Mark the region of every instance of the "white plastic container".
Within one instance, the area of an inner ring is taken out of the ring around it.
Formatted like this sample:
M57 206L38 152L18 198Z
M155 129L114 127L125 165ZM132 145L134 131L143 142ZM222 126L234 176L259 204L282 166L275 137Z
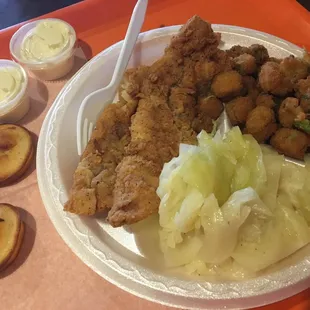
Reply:
M21 119L26 115L29 110L30 104L29 98L27 92L28 81L28 77L23 67L13 61L7 60L0 60L0 70L3 68L15 68L21 71L23 79L19 92L10 97L9 96L5 103L0 101L0 123L14 123Z
M19 63L25 68L31 72L37 77L42 80L55 80L60 78L64 76L70 72L74 64L74 55L76 47L76 34L74 28L69 24L62 20L57 19L53 18L48 18L50 19L37 20L26 24L19 29L12 37L10 41L10 50L12 58ZM60 53L52 57L41 60L28 60L23 58L21 54L21 49L23 45L24 39L33 34L33 32L38 24L45 21L58 21L63 23L69 28L70 34L70 40L68 46Z

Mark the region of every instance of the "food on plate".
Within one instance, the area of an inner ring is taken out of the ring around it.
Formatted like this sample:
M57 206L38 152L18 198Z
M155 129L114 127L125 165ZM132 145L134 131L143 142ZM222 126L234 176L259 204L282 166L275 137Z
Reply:
M234 68L242 75L250 75L256 73L257 69L257 66L255 57L249 54L244 53L246 54L241 54L240 56L233 58Z
M236 96L240 94L243 88L242 78L240 74L236 71L232 70L232 71L223 72L216 75L211 85L211 89L215 96L219 97L220 98L228 98L232 96Z
M200 113L210 117L212 119L216 119L220 116L224 109L224 107L222 103L219 99L212 95L208 95L210 96L199 98L196 108L198 114Z
M24 128L16 125L10 124L4 124L0 126L0 186L8 184L16 180L24 174L29 167L32 161L34 154L34 148L32 138L29 132Z
M151 65L128 69L119 88L119 102L109 105L100 116L89 143L74 174L72 190L63 210L77 214L90 215L103 211L108 211L107 221L114 227L130 224L140 221L157 212L161 197L158 193L159 177L164 166L174 158L184 158L178 152L184 148L188 150L187 154L192 152L198 163L186 162L187 179L201 187L207 182L202 176L197 179L190 166L199 167L209 182L214 169L225 169L220 173L221 189L217 187L207 195L199 196L194 190L189 197L202 201L209 199L216 206L220 207L239 190L249 190L239 193L242 197L251 197L260 204L266 204L265 200L276 202L275 196L261 193L257 186L266 170L257 168L262 164L262 155L256 142L270 144L280 153L298 159L303 159L309 145L310 122L307 117L310 94L310 81L308 77L309 61L290 56L281 60L270 57L267 49L262 45L255 44L248 47L235 46L226 52L218 48L221 36L213 32L211 25L195 15L173 36L162 57ZM216 129L218 119L224 108L232 126L238 125L240 129L235 129L220 142L205 135ZM203 142L226 154L213 153L221 159L214 165L204 159ZM228 139L232 139L235 146L228 146ZM260 178L251 175L258 173L255 169L259 170ZM200 243L195 241L191 246L195 247ZM248 135L242 136L241 131ZM227 174L227 180L222 179Z
M302 59L297 58L292 55L290 56L285 58L281 61L279 65L282 72L284 72L285 76L288 77L291 82L294 83L301 79L305 79L308 75L309 65Z
M277 126L275 118L275 114L273 110L267 107L263 106L258 106L252 110L249 114L246 121L245 132L252 135L259 143L263 143L268 140L271 136L277 130Z
M291 157L302 160L304 158L306 151L309 146L309 138L306 134L301 131L295 129L287 128L279 128L272 137L270 143L280 154L284 154Z
M147 100L140 100L138 108L131 125L131 140L128 146L126 155L122 160L116 170L116 181L114 191L114 199L113 204L108 216L109 223L113 226L119 226L136 222L141 220L158 211L159 199L156 195L156 189L158 185L158 178L163 164L176 155L180 139L179 133L177 129L173 124L173 116L165 101L158 98L150 98L152 104Z
M208 132L212 132L214 125L214 121L220 116L224 109L223 103L219 99L212 95L205 97L199 97L196 106L196 116L193 121L191 126L197 135L201 130L205 130ZM182 140L184 143L186 141Z
M14 261L18 254L23 241L24 229L24 225L20 218L19 214L11 205L5 204L0 204L0 271L5 269Z
M310 120L306 119L302 120L298 120L294 121L294 124L295 128L299 129L308 134L310 134Z
M269 92L274 95L283 96L287 95L288 93L292 91L293 87L292 83L286 76L284 72L282 72L279 64L274 62L266 62L261 68L259 75L259 82L260 86L264 92Z
M127 104L121 103L112 104L107 107L97 121L96 127L88 144L83 154L73 177L73 184L69 201L64 205L64 210L78 214L86 214L91 215L108 208L113 204L113 193L116 176L116 168L123 157L125 148L129 144L130 136L129 126L131 117L135 112L137 103L133 101Z
M272 95L262 93L258 95L256 99L256 105L259 106L264 106L271 109L275 108L276 104L274 100Z
M307 136L310 132L310 120L308 120L310 109L310 81L308 77L310 66L309 55L306 51L303 58L298 58L292 55L282 59L277 59L270 57L266 48L260 45L253 45L249 47L235 46L227 51L233 62L233 67L243 75L242 78L243 87L240 91L243 97L233 98L230 102L224 97L226 111L232 125L238 125L246 133L250 133L256 138L259 143L270 143L272 140L272 146L281 154L292 157L296 159L303 159L304 155L307 151L309 145L306 141ZM302 140L300 141L279 142L286 136L288 136L292 133ZM252 109L245 101L245 95L253 101ZM298 129L299 132L282 130L282 128ZM258 70L254 71L253 57ZM274 137L273 136L278 128L280 129ZM249 57L250 54L253 58ZM253 71L249 69L251 67Z
M178 130L181 136L180 137L181 141L186 141L186 143L192 144L196 143L196 134L191 125L196 117L196 100L195 96L196 92L192 88L178 87L173 87L169 96L167 109L171 111L168 112L168 118L170 114L170 119L174 121L174 124ZM172 122L172 127L174 127Z
M309 170L310 166L308 161L305 162L305 167L300 166L295 164L291 162L285 161L282 167L281 174L283 176L279 184L278 199L283 206L296 209L305 219L310 226L310 208L309 204L310 186L309 178L310 178Z
M255 59L257 67L258 66L260 66L266 62L269 58L268 50L262 45L257 44L253 44L252 46L246 47L238 45L236 45L227 50L228 55L232 58L236 58L242 55L247 54L253 56Z
M255 57L258 66L259 65L263 65L269 58L269 54L267 48L262 45L258 44L254 44L249 47L249 53Z
M211 131L213 127L213 117L218 115L222 108L217 100L212 99L216 105L216 109L210 109L208 101L197 105L197 98L202 99L211 95L205 82L205 78L198 79L196 72L207 62L215 62L217 71L231 70L231 64L226 53L218 49L219 36L215 34L208 23L195 16L182 27L177 35L172 38L171 43L166 49L163 57L150 66L144 66L128 70L120 87L120 103L112 105L105 109L98 122L97 127L74 175L73 185L69 200L65 205L64 210L79 214L90 215L103 210L109 209L108 221L114 226L119 226L136 222L158 211L159 200L156 194L159 175L164 163L169 161L178 154L179 142L197 144L197 131L204 130Z
M180 267L191 273L202 275L223 273L227 269L236 271L236 277L252 276L256 273L292 254L310 242L309 211L307 200L309 193L307 172L306 168L290 163L291 172L287 171L287 164L282 156L269 149L261 148L252 136L243 134L235 127L222 137L218 132L213 136L202 131L198 137L198 146L180 145L179 155L163 166L157 193L161 200L159 211L160 233L160 245L168 267ZM289 186L293 180L292 172L299 181L289 198L280 196L290 192ZM307 195L301 191L307 185ZM295 203L298 209L294 208Z
M305 78L307 79L300 79L295 85L296 97L300 99L300 105L305 112L305 113L309 113L310 111L310 77Z
M197 17L193 17L187 24L183 26L177 35L171 39L171 44L166 49L163 57L149 67L149 73L141 84L138 97L139 101L137 111L132 120L130 129L131 133L131 140L126 151L126 155L118 167L114 193L114 201L108 216L109 223L113 226L119 226L136 222L142 220L158 210L159 201L156 192L159 175L164 163L177 155L180 141L191 144L196 144L196 133L192 126L199 122L200 129L205 124L208 130L212 130L209 126L209 116L204 123L201 111L195 109L197 96L204 95L196 86L200 81L195 80L195 70L198 61L203 63L207 60L217 61L221 67L225 67L227 56L218 50L219 38L214 33L210 25ZM138 161L140 170L132 175L127 174ZM129 89L137 89L137 87L129 87ZM226 68L230 68L228 63Z
M227 49L227 53L231 58L235 58L243 54L250 54L250 50L249 47L246 47L238 45L233 45L228 51Z
M284 127L288 128L292 128L296 120L297 121L301 121L305 119L306 115L302 107L300 107L298 99L293 97L287 97L287 98L283 100L279 108L278 112L278 116L280 124Z
M226 111L232 125L241 125L245 124L246 121L249 114L254 108L255 106L252 99L248 96L244 97L238 97L229 102L225 105Z
M260 92L260 90L254 77L250 76L243 76L242 79L244 87L243 91L242 89L242 94L246 94L255 102Z

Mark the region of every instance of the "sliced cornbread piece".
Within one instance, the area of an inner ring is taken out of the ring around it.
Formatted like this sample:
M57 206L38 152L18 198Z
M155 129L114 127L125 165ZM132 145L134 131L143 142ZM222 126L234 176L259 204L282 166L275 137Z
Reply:
M14 207L8 204L0 204L0 271L5 269L8 265L12 263L17 256L23 240L24 230L24 225L20 218L19 214Z
M18 179L28 168L32 161L34 153L34 148L32 139L30 133L23 127L11 124L0 125L0 185L6 185Z

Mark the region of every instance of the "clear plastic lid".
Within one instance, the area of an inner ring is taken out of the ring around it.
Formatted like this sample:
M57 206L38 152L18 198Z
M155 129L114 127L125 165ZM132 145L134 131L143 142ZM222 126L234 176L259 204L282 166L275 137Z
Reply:
M6 69L15 68L19 70L21 72L23 79L21 83L21 87L19 91L16 95L12 97L8 97L8 100L5 102L0 102L0 115L3 115L7 113L11 110L17 105L19 104L26 92L27 87L28 83L28 77L25 71L22 66L21 66L17 63L13 61L4 59L0 59L0 70Z
M18 30L15 33L12 37L10 41L10 51L13 58L21 64L29 65L34 66L41 66L41 67L46 65L55 64L64 60L70 57L74 53L74 49L76 44L76 34L74 29L71 25L64 21L59 19L53 18L44 19L38 20L28 23L24 25ZM41 60L28 60L24 59L21 55L21 48L26 37L32 34L33 31L38 24L45 21L58 21L64 23L69 29L71 35L70 36L69 44L65 47L63 51L53 57Z

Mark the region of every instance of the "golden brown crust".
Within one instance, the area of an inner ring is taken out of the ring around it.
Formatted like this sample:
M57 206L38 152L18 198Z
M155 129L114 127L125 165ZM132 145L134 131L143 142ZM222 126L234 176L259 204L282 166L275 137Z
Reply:
M255 106L251 98L247 96L245 97L239 97L234 99L226 104L226 111L229 119L232 125L244 125L250 112L251 111L253 110Z
M5 254L5 255L0 262L0 271L1 271L8 267L13 261L16 257L18 253L22 243L24 232L24 226L19 214L13 206L9 204L3 203L0 206L2 210L2 219L6 221L10 217L14 216L16 225L9 227L9 229L14 229L12 236L4 235L9 231L6 231L0 235L1 238L13 238L13 242L11 244L11 248L7 249L0 248L0 251ZM4 225L4 222L0 222L0 225ZM6 244L8 243L3 243Z
M11 124L4 124L0 126L0 166L4 167L10 165L10 166L14 165L14 169L11 169L10 173L5 173L3 169L0 169L0 186L5 186L15 181L21 177L27 170L31 164L34 154L34 146L30 132L24 127ZM15 151L18 147L18 143L22 143L22 146L20 150L18 150L18 156L15 156ZM18 136L20 132L21 136Z
M274 62L266 62L262 67L260 72L259 75L259 83L264 92L268 92L274 95L284 96L291 91L292 91L293 87L292 83L291 82L285 75L281 70L279 64Z
M258 95L256 99L256 105L259 106L265 106L265 107L273 109L275 106L276 105L273 99L273 97L274 96L267 94L262 93Z
M245 132L252 135L259 143L262 143L269 139L273 133L277 130L277 125L275 121L275 115L273 110L267 107L263 106L258 106L252 110L249 114L247 118L246 123Z
M215 96L219 98L226 98L228 97L240 95L241 92L243 88L243 84L241 75L236 71L232 70L233 71L222 72L217 75L213 80L212 84L211 85L211 89Z
M18 255L23 242L24 237L25 227L24 223L21 220L19 233L18 235L16 244L14 249L10 256L9 255L7 262L6 260L5 264L0 265L0 272L4 270L10 266L8 265L11 265L17 257Z
M161 166L138 155L126 156L117 169L117 180L115 185L114 194L115 198L113 208L109 211L108 220L111 225L115 227L121 226L125 224L131 224L139 221L147 217L158 210L160 200L156 194L156 190L158 186L160 171L161 173Z
M114 194L114 204L108 215L109 222L114 226L119 226L136 222L145 218L158 210L159 202L156 192L159 175L164 163L170 161L172 157L177 156L180 142L196 144L196 133L193 129L193 122L197 117L205 124L206 116L196 110L196 87L200 74L200 64L214 61L218 64L214 67L229 68L230 64L227 55L223 52L218 53L217 46L220 38L213 33L210 25L197 17L193 17L172 40L163 57L154 63L149 69L149 75L144 80L140 88L138 109L132 120L130 129L131 133L131 141L126 151L126 156L118 166Z
M299 59L291 55L291 56L284 58L280 63L280 69L285 75L293 84L297 82L297 81L301 79L305 79L308 75L308 64L306 63L301 59Z
M297 159L303 160L306 151L309 145L309 140L306 134L300 131L294 129L286 128L279 128L276 132L271 139L271 145L281 154Z
M122 103L112 104L107 107L97 121L96 128L93 133L91 139L82 155L81 160L73 176L73 185L68 202L64 205L64 210L70 212L77 214L91 215L111 208L113 203L113 192L116 174L115 169L124 156L124 151L130 140L130 133L129 129L131 116L134 114L136 107L136 102L132 101L125 104Z
M247 54L245 53L233 59L233 65L234 69L238 71L241 75L250 75L256 73L257 69L257 66L255 57L249 54Z
M286 97L282 102L279 108L278 114L278 118L280 123L283 127L290 128L292 128L295 121L305 119L305 114L303 110L299 105L299 101L297 98L291 97Z

